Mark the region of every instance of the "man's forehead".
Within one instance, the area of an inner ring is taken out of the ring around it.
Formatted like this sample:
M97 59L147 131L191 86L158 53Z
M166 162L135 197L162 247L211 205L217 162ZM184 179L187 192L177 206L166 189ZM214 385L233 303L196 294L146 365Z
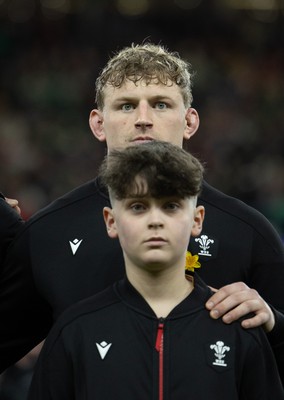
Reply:
M156 95L167 95L180 94L180 90L179 86L171 81L168 81L167 84L163 84L156 79L152 79L149 83L144 80L139 80L138 82L134 82L130 80L126 80L120 87L116 87L110 84L107 84L104 90L105 96L113 96L120 97L118 96L130 97L138 93L143 92L143 93L148 92L154 93L154 91Z

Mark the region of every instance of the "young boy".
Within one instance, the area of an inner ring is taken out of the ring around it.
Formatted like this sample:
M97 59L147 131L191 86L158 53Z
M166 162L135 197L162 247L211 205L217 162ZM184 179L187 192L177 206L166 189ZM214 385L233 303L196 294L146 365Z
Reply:
M200 191L202 182L202 165L187 152L176 146L165 142L155 141L111 152L102 165L101 178L109 189L111 207L104 207L103 212L108 234L112 238L119 238L125 262L126 277L101 293L81 302L64 312L48 336L38 362L28 400L64 400L77 399L92 400L201 399L218 400L222 399L277 400L284 399L284 395L274 358L265 334L261 328L244 330L239 323L227 325L210 317L204 306L211 293L209 289L197 276L193 278L185 274L185 262L188 243L191 235L200 235L204 213L204 206L197 206L197 196Z

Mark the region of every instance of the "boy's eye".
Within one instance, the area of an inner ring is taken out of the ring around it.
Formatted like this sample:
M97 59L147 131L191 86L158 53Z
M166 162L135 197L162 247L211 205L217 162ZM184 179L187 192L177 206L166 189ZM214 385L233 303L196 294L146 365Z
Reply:
M170 203L165 204L165 207L166 209L174 211L180 208L180 205L179 204L174 202L170 202Z
M136 204L132 204L130 207L132 211L137 212L142 211L146 208L145 207L143 204L139 203L134 203Z
M123 104L121 107L122 110L125 111L129 111L133 110L134 106L132 104L128 103L127 104Z

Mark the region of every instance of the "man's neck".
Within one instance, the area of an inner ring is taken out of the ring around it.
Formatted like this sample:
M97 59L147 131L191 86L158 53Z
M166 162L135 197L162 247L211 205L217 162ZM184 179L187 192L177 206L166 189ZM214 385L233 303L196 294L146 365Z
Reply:
M185 275L184 269L177 271L173 269L173 270L162 271L155 274L139 269L126 268L127 276L129 281L142 296L150 306L158 318L164 318L181 302L193 291L193 282L187 279Z

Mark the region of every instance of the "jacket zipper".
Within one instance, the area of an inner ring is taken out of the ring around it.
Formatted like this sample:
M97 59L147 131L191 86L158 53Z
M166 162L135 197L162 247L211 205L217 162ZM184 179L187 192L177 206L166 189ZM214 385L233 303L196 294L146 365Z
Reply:
M163 400L163 392L164 384L163 380L164 374L163 368L164 348L164 320L161 318L159 321L157 332L156 342L155 347L156 349L159 353L159 367L158 372L159 378L159 382L158 386L159 390L159 400Z

